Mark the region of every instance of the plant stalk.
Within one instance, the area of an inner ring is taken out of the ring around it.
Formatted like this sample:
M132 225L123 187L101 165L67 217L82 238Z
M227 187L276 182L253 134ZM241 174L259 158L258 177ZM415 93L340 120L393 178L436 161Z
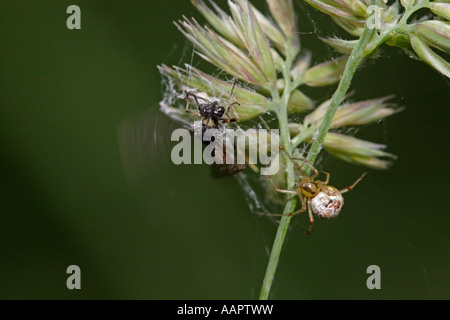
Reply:
M293 86L290 74L290 70L292 66L293 59L289 53L290 51L288 47L286 50L287 53L283 69L283 75L285 83L283 94L280 99L277 88L272 91L272 98L274 101L278 101L276 111L279 124L280 134L280 144L287 150L291 150L291 146L290 135L288 125L288 118L287 109L289 100ZM259 298L261 300L267 300L269 295L272 284L277 267L280 255L290 222L291 216L283 216L280 221L274 241ZM287 189L292 188L295 182L295 174L293 165L287 155L283 155L284 165L286 172ZM287 201L283 214L287 214L293 211L297 204L297 198L296 197ZM291 46L289 42L287 47Z
M353 50L347 62L344 72L337 89L332 98L323 120L319 128L307 157L308 162L313 164L321 149L323 142L328 131L337 109L344 99L357 68L364 59L364 51L366 46L373 34L374 30L370 29L366 25L357 45ZM269 296L271 288L278 264L280 256L290 223L292 216L282 216L279 224L270 256L259 298L261 300L267 300ZM290 95L293 86L289 72L292 65L292 58L287 56L285 62L283 73L285 84L284 91L277 108L277 113L279 124L281 145L287 150L291 151L291 142L288 125L287 108ZM289 158L285 155L286 180L288 189L292 188L295 182L295 174L293 166ZM296 198L287 201L284 209L283 214L287 214L294 211L297 201L297 196ZM272 97L275 100L277 93L273 92ZM309 168L305 167L307 173Z
M339 106L341 105L350 86L351 82L358 67L364 59L364 52L367 45L375 31L375 29L370 29L367 24L366 24L356 47L352 51L347 62L346 66L340 81L338 87L333 95L329 105L319 128L314 137L313 142L306 159L310 163L313 165L322 147L323 143L331 125L332 121ZM303 166L306 173L309 171L309 167Z

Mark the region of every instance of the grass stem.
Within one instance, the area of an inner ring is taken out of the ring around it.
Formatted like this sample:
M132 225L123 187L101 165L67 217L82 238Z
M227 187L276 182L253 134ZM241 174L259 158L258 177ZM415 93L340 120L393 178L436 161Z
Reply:
M373 34L374 30L369 29L366 25L357 45L353 50L347 62L344 72L337 89L332 98L323 120L314 138L314 141L306 159L313 164L322 147L323 142L330 126L337 109L344 99L357 68L364 59L364 51L366 46ZM268 299L273 281L278 265L280 256L290 223L292 216L283 216L280 221L274 241L267 267L260 294L259 299L264 300ZM278 94L278 106L277 113L280 130L280 137L281 145L287 150L291 150L292 144L289 133L287 113L287 108L292 86L293 86L289 72L292 65L292 61L291 57L287 56L285 62L283 73L285 84L283 94L281 100ZM295 182L295 174L293 166L291 162L285 154L286 181L288 189L292 188ZM283 214L287 214L294 211L297 201L297 197L286 202ZM272 98L277 97L273 92ZM299 141L295 141L297 145Z

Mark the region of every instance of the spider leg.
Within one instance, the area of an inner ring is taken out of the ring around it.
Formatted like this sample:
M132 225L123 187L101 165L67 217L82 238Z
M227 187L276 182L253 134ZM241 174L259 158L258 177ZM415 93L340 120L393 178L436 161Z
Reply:
M269 216L292 216L296 214L301 213L306 211L306 204L304 198L301 193L300 191L283 190L276 187L272 180L270 176L268 176L274 187L275 191L282 193L294 194L298 195L301 201L302 206L301 209L292 212L287 214L280 214L270 213L256 212L257 214Z
M256 214L267 216L281 216L279 217L286 216L292 216L303 212L306 210L300 209L293 212L286 214L267 213L260 212L256 212Z
M297 194L297 192L296 191L288 190L284 190L277 187L273 181L270 175L268 175L268 177L273 186L274 190L279 193L293 194Z
M364 173L350 186L346 188L339 191L341 194L352 190L362 179L367 173L366 171L365 173Z
M326 172L321 170L321 172L325 174L326 176L326 177L325 181L320 181L324 184L327 185L329 184L330 174L331 173Z
M314 172L314 174L309 178L313 180L314 180L319 174L318 170L308 161L305 159L301 159L295 158L296 160L300 160L307 164Z
M299 189L298 191L297 189L297 194L301 202L302 206L302 212L306 211L306 205L304 197Z
M310 223L310 225L307 231L306 232L307 236L308 235L310 234L313 227L314 221L314 220L311 208L311 199L308 199L308 203L307 201L308 207L308 212Z
M305 162L314 172L314 174L309 178L312 180L319 175L319 173L316 168L309 163L306 159L294 158L290 156L283 146L280 146L280 149L284 151L288 156L294 165L301 173L304 177L307 177L306 173L304 172L298 163L297 163L293 160L297 160Z
M294 160L284 148L284 147L280 145L280 149L284 151L288 156L295 167L303 174L303 172L301 168Z

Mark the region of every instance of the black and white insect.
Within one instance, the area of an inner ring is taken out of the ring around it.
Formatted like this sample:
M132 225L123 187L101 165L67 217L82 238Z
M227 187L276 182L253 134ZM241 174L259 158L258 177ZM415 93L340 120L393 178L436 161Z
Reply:
M234 107L236 105L241 105L237 102L232 102L226 107L221 105L219 101L215 100L211 101L199 95L194 91L185 90L184 93L185 95L183 99L187 100L186 111L194 114L202 118L203 125L206 129L211 128L219 128L220 125L224 123L228 123L239 121L239 117ZM190 102L190 98L193 98L197 106L198 112L194 112L189 110ZM235 85L234 82L230 94L230 99L232 97ZM230 112L234 112L234 117L230 117Z
M213 140L204 139L205 133L208 129L216 130L219 135L224 135L225 131L223 125L225 123L229 124L230 123L239 121L239 117L234 107L236 105L241 105L237 102L232 102L226 107L220 104L220 101L216 100L209 100L199 95L194 91L184 90L184 95L183 100L187 100L186 111L202 118L202 126L201 135L197 135L205 145L209 145ZM225 145L222 145L222 164L213 164L212 168L214 176L218 177L234 175L246 169L246 164L235 164L237 163L225 164L227 151ZM198 112L194 112L189 109L191 97L195 102ZM235 87L235 83L234 81L230 94L230 101ZM235 116L229 116L231 111ZM214 139L214 133L211 138Z

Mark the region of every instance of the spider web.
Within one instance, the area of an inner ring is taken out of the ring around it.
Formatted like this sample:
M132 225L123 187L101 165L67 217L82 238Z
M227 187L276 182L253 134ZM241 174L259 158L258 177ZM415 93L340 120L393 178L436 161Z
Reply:
M433 287L431 278L433 273L447 278L446 285L450 283L448 275L450 272L450 267L448 264L448 250L445 254L447 264L441 265L437 268L432 268L428 266L428 262L419 251L411 237L408 233L404 223L393 208L389 200L386 200L385 191L379 188L370 174L367 179L370 183L372 189L376 195L382 207L381 211L388 221L393 225L396 230L399 237L404 244L403 250L409 252L412 262L420 271L422 275L421 279L415 279L418 281L422 281L426 291L426 295L429 299L433 299ZM390 55L392 50L385 50L383 60L387 62L388 69L392 85L391 87L401 103L408 101L412 101L415 97L419 97L425 94L433 94L433 92L450 92L446 88L450 87L450 80L442 76L442 85L430 88L420 89L414 92L409 91L406 93L401 84L397 74L400 70L393 63ZM301 7L302 17L305 17L313 31L303 32L300 34L304 38L310 35L324 37L336 36L337 35L327 33L325 34L319 26L323 23L323 19L332 20L324 14L316 21L313 19L310 8L301 0L296 3ZM388 139L388 128L385 120L381 121L383 130L382 136L385 143ZM334 53L331 48L327 47L327 53L328 58L333 59ZM397 49L396 55L403 55L403 59L408 59L403 52ZM372 62L365 63L370 70Z
M407 251L415 266L419 269L422 276L420 280L415 279L423 282L428 299L433 297L433 287L430 278L430 268L426 259L422 257L411 237L406 230L404 223L386 197L385 190L379 187L375 181L369 176L371 190L377 195L379 202L384 206L382 211L395 230L397 235L404 244L404 248L399 250ZM266 194L271 187L267 184L267 180L250 172L243 172L235 176L242 190L247 204L251 212L277 212L281 206L275 203ZM317 42L317 36L325 37L333 35L323 33L319 27L326 18L323 14L318 21L313 19L311 12L311 8L302 2L298 2L301 9L302 27L300 33L302 43L306 45L310 42ZM175 85L171 78L162 78L163 94L163 103L182 111L185 107L185 102L180 100L183 90ZM390 70L393 88L401 101L405 101L413 97L432 92L436 90L441 90L449 87L448 79L443 86L413 93L404 93L397 77L395 68L388 56L387 60ZM186 41L181 59L177 65L182 66L182 62L186 62L190 65L197 67L201 70L206 64L196 57L195 50L191 43ZM175 112L169 112L162 110L172 119L186 128L190 128L192 121L197 120L191 115L182 114ZM313 60L313 64L333 59L339 56L328 46L323 45L324 51L318 61ZM232 128L261 128L260 120L256 119L241 123L232 124ZM254 245L260 247L262 241L267 257L270 253L271 240L264 236L260 236ZM322 95L315 102L320 102L329 98L336 88L331 87L322 90ZM160 128L155 128L149 135L153 135L152 145L156 146L162 143L157 137L162 135ZM216 70L214 76L226 81L231 84L234 79L225 73ZM268 114L263 117L271 127L277 125L276 116ZM382 121L382 138L387 141L389 131L385 121ZM301 122L304 115L292 114L289 121ZM257 293L261 279L255 278L252 290L253 294ZM322 153L317 162L322 166L328 157L327 154ZM225 92L209 98L227 99L229 94ZM269 218L275 227L278 221L274 218ZM306 152L304 145L300 150L302 155ZM298 221L302 219L293 222L293 228L297 228ZM449 266L444 266L443 270L450 271ZM254 264L255 271L261 267ZM159 146L154 150L162 150ZM244 85L238 81L237 85ZM252 89L248 85L246 89ZM141 132L147 130L141 128Z

